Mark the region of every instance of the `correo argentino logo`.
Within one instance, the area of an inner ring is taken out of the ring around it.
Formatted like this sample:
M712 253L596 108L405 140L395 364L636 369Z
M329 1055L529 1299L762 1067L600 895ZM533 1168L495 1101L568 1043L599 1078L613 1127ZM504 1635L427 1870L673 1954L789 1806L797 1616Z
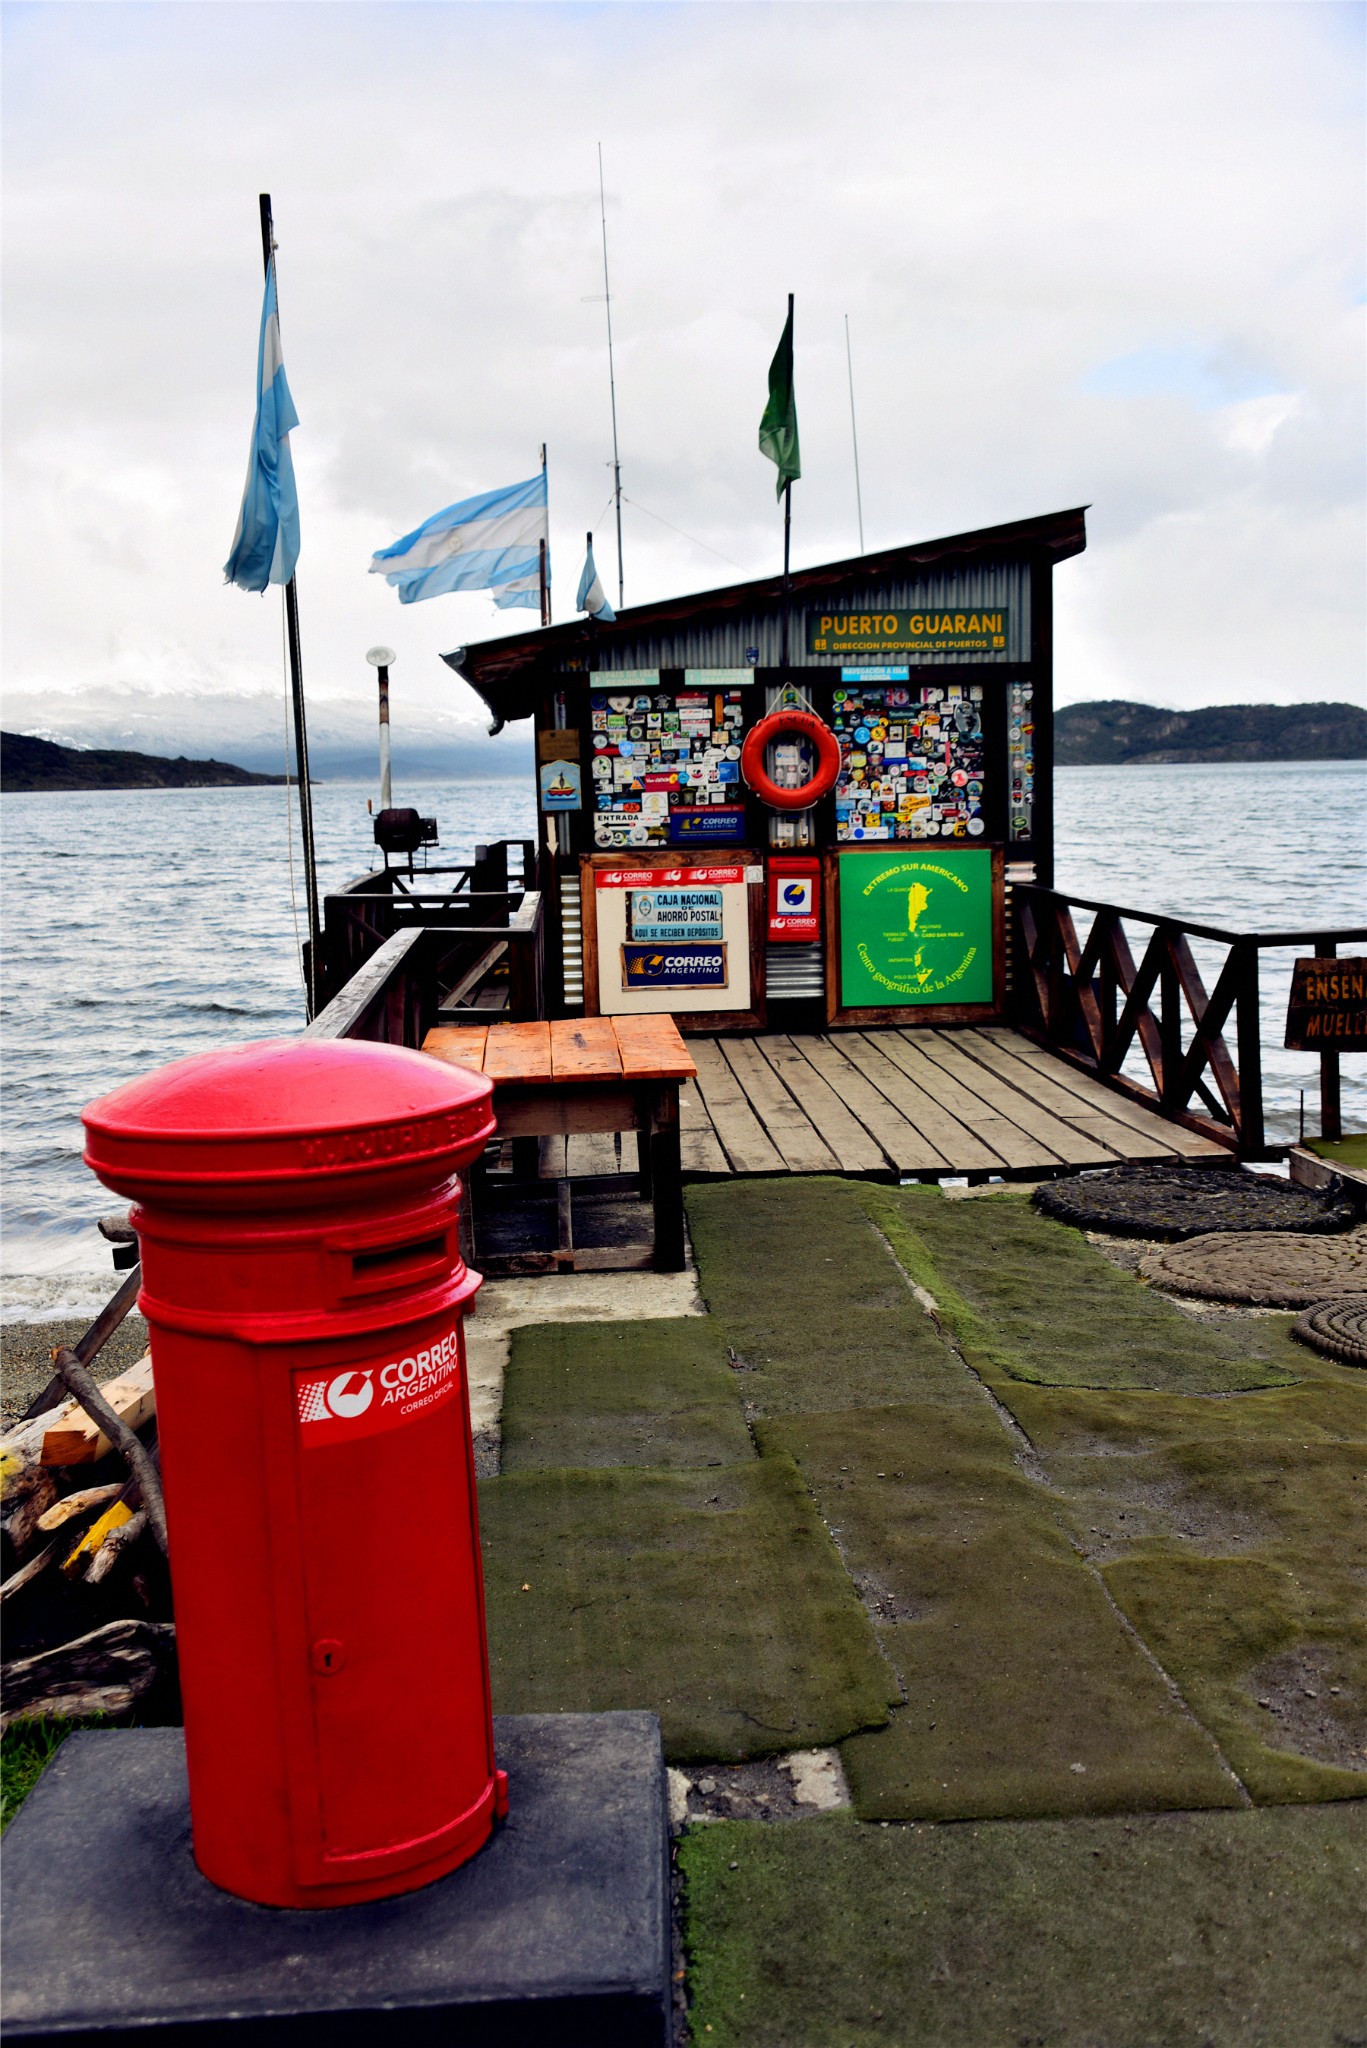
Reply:
M359 1371L348 1369L326 1381L318 1380L305 1383L298 1389L299 1417L301 1422L325 1421L332 1417L354 1420L369 1408L374 1396L373 1369Z

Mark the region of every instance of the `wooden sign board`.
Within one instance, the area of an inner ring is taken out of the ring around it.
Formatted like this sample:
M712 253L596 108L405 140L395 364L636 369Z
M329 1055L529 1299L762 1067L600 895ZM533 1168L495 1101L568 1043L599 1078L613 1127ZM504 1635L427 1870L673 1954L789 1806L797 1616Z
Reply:
M1299 958L1294 964L1284 1045L1287 1049L1335 1053L1367 1050L1367 957L1339 958Z

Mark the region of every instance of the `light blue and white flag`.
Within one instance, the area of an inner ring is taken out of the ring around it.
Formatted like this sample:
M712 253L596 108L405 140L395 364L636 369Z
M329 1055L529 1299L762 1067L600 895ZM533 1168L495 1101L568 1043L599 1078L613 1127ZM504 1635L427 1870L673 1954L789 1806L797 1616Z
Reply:
M499 606L540 606L540 543L548 540L548 502L545 470L525 482L472 497L436 513L415 530L373 556L370 571L384 575L405 604L459 590L492 588ZM549 551L547 547L547 579L549 584Z
M263 593L268 583L287 584L293 577L300 549L299 508L288 435L299 423L283 367L276 293L274 262L267 273L258 356L257 406L245 489L225 575L227 581L245 590Z
M616 615L605 594L594 561L592 536L590 532L587 537L587 548L586 559L576 598L576 608L603 622L614 622Z

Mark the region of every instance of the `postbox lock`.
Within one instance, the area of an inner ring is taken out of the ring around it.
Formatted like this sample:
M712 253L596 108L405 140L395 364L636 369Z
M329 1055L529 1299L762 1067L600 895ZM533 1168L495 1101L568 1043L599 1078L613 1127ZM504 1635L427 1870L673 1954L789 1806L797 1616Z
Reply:
M314 1642L311 1651L311 1663L313 1671L319 1675L333 1675L342 1669L346 1660L345 1645L337 1638L322 1638Z

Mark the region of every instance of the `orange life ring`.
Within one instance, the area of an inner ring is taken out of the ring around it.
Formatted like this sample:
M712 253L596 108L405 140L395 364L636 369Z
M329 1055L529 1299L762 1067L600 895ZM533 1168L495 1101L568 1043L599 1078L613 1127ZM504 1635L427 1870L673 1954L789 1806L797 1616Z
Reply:
M842 758L839 740L827 724L812 712L795 708L767 714L748 734L741 749L740 772L747 785L770 809L791 811L809 808L833 788L839 776ZM815 746L818 757L816 771L809 781L796 789L778 786L763 768L763 754L769 743L788 733L809 740Z

